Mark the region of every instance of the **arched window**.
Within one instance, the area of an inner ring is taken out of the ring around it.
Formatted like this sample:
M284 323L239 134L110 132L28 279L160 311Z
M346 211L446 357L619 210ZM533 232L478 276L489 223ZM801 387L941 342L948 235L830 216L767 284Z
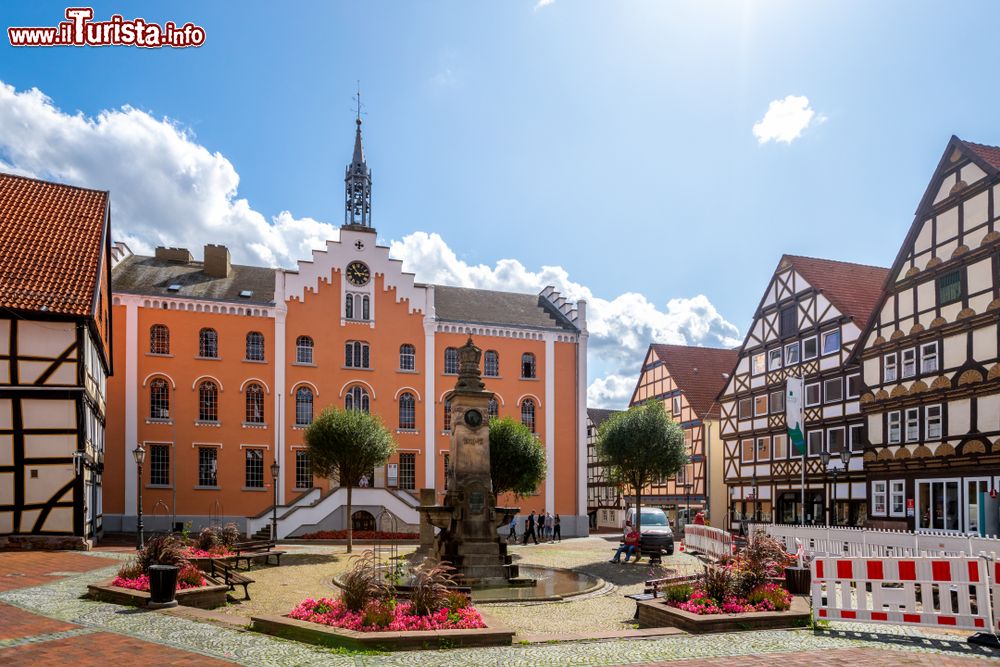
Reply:
M354 294L345 294L345 319L354 319Z
M370 320L370 303L369 296L365 295L362 298L362 320Z
M400 357L399 366L400 370L406 370L410 371L415 370L415 346L408 344L404 344L400 346Z
M521 378L536 378L536 368L535 355L531 353L524 353L522 356L522 369Z
M265 420L264 415L264 389L258 384L254 383L247 386L246 391L246 422L252 424L263 424Z
M458 349L451 347L445 348L444 357L444 374L457 374L459 371L459 364Z
M371 513L363 510L358 510L352 514L352 531L375 531L375 519Z
M169 388L166 380L158 378L151 381L150 385L149 406L149 415L151 419L165 420L170 418L169 409Z
M218 335L215 329L209 328L202 328L199 333L199 356L205 358L218 358Z
M370 320L370 297L367 295L347 293L345 296L345 319Z
M535 417L535 402L530 398L523 400L521 407L521 422L530 429L532 433L536 432Z
M360 410L368 414L370 406L369 396L365 389L360 386L355 386L349 389L345 397L345 408L349 410Z
M314 346L313 339L308 336L299 336L296 340L296 363L310 364L314 363L313 352Z
M166 355L170 353L169 329L165 325L157 324L150 327L150 353Z
M306 426L312 423L313 419L313 393L311 389L307 387L301 387L296 391L295 398L295 424L298 426Z
M218 421L218 389L215 383L211 381L204 381L199 386L199 421Z
M488 377L499 377L499 354L494 350L486 350L484 357L484 375Z
M370 349L367 343L359 341L348 341L345 346L345 366L351 368L370 368Z
M444 402L443 413L443 430L447 431L451 429L451 414L452 410L451 405L452 404L451 397L447 397Z
M498 402L495 398L491 398L488 404L488 414L489 418L499 418L499 407Z
M413 395L407 392L402 394L399 398L399 429L415 429L415 400Z
M247 334L246 339L246 360L255 361L265 361L265 347L263 334L259 332L254 331Z

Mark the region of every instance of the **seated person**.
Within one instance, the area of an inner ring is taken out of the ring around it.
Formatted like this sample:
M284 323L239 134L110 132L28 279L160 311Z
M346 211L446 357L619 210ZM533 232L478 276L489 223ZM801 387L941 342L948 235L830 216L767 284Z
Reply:
M640 537L639 533L634 527L630 526L630 530L626 535L623 543L618 549L609 563L619 563L621 554L625 552L625 563L628 563L631 556L636 554L637 549L639 545ZM636 561L640 560L637 554Z

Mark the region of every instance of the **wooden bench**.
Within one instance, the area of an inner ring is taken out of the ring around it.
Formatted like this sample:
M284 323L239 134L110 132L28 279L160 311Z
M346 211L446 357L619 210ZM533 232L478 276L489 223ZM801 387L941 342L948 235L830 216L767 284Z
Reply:
M250 569L252 560L263 560L264 564L268 564L270 557L275 557L275 564L280 566L280 557L286 552L274 549L276 543L269 541L250 541L246 542L238 543L233 547L236 555L233 557L235 565L238 569L240 561L245 560L248 570Z
M650 547L643 548L643 547L640 541L640 546L633 555L633 559L629 563L637 563L643 557L649 558L649 565L658 565L662 564L662 550L658 548ZM618 547L614 547L612 552L617 552Z
M697 579L697 576L683 577L674 577L649 580L644 582L644 589L643 593L632 594L623 596L636 601L636 610L634 616L637 620L639 611L638 604L639 601L646 601L658 598L661 589L672 586L691 582Z
M235 586L240 585L244 588L245 600L251 599L248 592L248 585L255 582L255 580L243 574L239 573L234 565L218 559L212 559L210 568L211 572L211 576L217 578L221 577L225 585L228 585L231 591L235 591Z

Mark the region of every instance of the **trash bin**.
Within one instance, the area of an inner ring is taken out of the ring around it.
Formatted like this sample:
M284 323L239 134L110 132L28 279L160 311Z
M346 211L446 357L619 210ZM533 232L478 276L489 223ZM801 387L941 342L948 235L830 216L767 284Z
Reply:
M810 594L811 574L811 570L807 567L787 567L784 569L785 579L785 585L787 590L794 595Z
M155 605L169 604L175 600L175 595L176 591L179 568L173 565L151 565L148 572L150 583L150 602Z

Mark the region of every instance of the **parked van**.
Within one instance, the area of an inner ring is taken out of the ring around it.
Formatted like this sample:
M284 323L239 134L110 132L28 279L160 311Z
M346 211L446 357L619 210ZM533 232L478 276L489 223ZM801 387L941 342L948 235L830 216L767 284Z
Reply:
M674 550L674 542L669 520L662 509L653 507L642 507L641 512L640 532L641 538L640 544L642 553L657 550L672 556ZM624 525L622 527L623 538L630 528L635 525L635 516L636 510L633 506L626 512Z

